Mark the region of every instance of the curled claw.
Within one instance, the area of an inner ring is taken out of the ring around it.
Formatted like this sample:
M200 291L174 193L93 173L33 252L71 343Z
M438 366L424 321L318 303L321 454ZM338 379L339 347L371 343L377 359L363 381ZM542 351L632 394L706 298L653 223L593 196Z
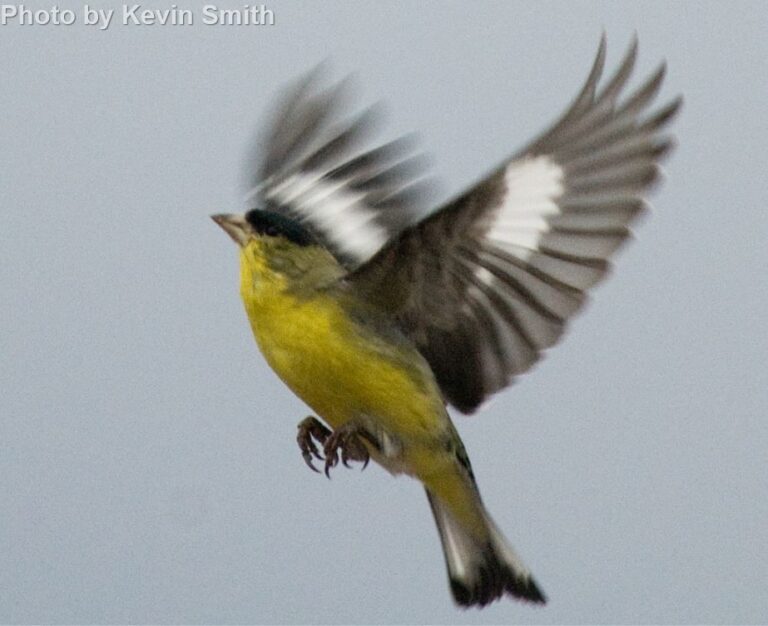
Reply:
M325 471L326 476L330 479L330 469L338 464L340 455L342 464L346 467L350 467L350 461L356 461L363 462L363 470L367 466L370 459L370 455L363 439L371 439L368 434L355 425L349 423L333 432L324 443Z
M369 453L360 436L354 435L347 438L341 451L341 456L343 464L348 468L352 468L348 461L356 461L363 462L363 466L362 469L365 469L370 459Z
M314 466L313 462L313 456L319 459L321 458L315 449L310 450L302 449L302 456L306 464L313 472L320 473L318 469Z
M330 479L330 469L336 466L338 462L338 458L335 452L331 455L326 454L325 461L325 467L324 472L327 478Z
M297 441L303 458L308 467L316 473L320 473L313 463L313 457L321 461L323 458L315 444L315 439L321 444L325 444L332 432L313 416L309 416L303 420L298 425Z

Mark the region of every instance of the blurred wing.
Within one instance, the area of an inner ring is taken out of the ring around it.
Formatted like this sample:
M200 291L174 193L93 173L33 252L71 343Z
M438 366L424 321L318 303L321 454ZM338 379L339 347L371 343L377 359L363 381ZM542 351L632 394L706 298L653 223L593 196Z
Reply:
M628 225L644 207L644 197L658 174L658 162L673 143L659 132L679 108L679 99L655 112L645 112L662 83L664 65L633 93L620 99L636 58L636 41L632 45L617 71L601 90L597 89L605 58L605 41L603 37L594 65L583 89L567 111L553 127L485 180L418 224L407 229L349 278L355 286L397 315L405 332L413 339L430 364L448 401L464 412L472 412L489 395L511 383L513 377L526 371L561 337L567 322L585 303L586 290L601 280L609 269L609 257L628 236Z
M343 123L336 119L345 100L348 84L344 83L323 92L316 87L319 71L315 70L284 93L277 106L270 129L258 146L260 161L249 173L250 197L257 196L260 207L287 215L307 228L349 269L355 268L367 260L406 225L414 222L418 214L422 188L416 178L424 166L423 159L413 155L414 139L406 137L370 150L360 150L359 146L370 131L375 117L373 108Z

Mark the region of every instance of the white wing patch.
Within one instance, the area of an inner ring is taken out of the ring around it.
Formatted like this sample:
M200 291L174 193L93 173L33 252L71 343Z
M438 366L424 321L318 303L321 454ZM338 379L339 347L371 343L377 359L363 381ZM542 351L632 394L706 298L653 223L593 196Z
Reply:
M501 204L495 212L492 225L485 237L505 248L515 248L514 254L524 260L530 257L537 249L542 236L551 229L547 217L560 214L560 209L555 201L564 194L564 171L548 156L537 156L514 161L509 164L504 172L505 194Z
M365 193L351 190L347 185L347 181L330 181L321 174L311 173L294 173L270 189L266 190L266 199L294 209L300 214L302 221L308 221L344 252L360 260L365 260L371 257L386 243L388 236L386 229L374 222L377 212L365 203Z

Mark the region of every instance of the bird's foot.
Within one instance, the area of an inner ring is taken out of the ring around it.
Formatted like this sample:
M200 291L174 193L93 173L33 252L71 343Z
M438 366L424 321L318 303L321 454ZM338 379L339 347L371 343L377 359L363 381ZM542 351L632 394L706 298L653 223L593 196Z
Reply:
M363 439L372 441L368 433L353 422L349 422L336 430L325 440L323 450L325 457L325 475L330 478L330 469L337 465L340 457L344 466L350 467L349 461L358 461L363 463L362 470L369 464L370 455Z
M309 468L318 473L320 472L313 464L313 458L323 461L323 456L321 455L315 442L316 441L323 447L331 436L333 432L316 418L312 416L308 416L298 424L297 442L301 451L303 459Z

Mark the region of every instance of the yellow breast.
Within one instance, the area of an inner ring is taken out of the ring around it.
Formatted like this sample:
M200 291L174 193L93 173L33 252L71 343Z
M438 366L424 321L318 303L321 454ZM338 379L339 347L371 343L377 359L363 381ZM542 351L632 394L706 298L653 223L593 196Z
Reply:
M241 294L258 345L270 365L283 381L319 415L335 428L356 417L365 416L374 417L383 428L403 438L417 439L432 438L443 422L443 403L427 365L415 349L396 345L349 317L340 302L323 290L297 292L288 288L286 277L266 271L261 260L245 248L241 260Z

